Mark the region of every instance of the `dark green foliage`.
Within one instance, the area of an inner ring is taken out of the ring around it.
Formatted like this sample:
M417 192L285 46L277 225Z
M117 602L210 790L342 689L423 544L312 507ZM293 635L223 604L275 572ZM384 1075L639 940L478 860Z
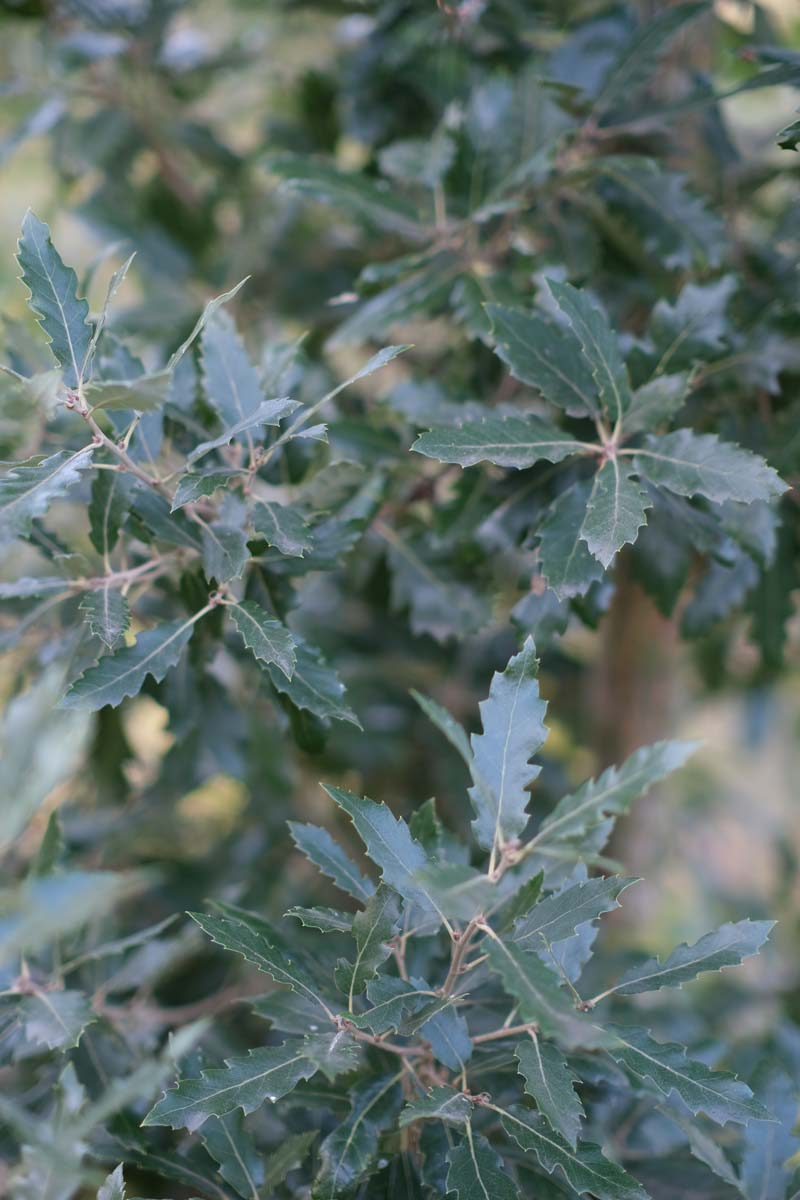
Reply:
M694 744L669 739L617 754L606 742L627 714L591 709L593 665L626 651L628 603L649 597L715 682L764 689L782 672L792 637L798 554L797 166L800 56L761 5L286 0L286 4L76 0L0 5L8 115L0 132L0 174L42 153L60 206L50 227L21 205L17 291L1 279L8 318L0 332L0 641L11 665L3 676L0 965L1 1175L11 1200L185 1200L509 1198L788 1200L797 1189L797 1037L747 982L749 971L717 973L758 953L773 927L756 899L725 896L725 912L668 954L631 949L613 911L636 898L611 830L639 798L686 764ZM762 91L774 111L767 154L738 127L728 100ZM577 787L571 756L583 737L597 750L597 775Z

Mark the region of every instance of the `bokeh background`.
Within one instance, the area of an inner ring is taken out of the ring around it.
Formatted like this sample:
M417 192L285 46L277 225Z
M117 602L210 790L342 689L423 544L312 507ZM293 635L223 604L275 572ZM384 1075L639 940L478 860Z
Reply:
M263 165L267 151L326 154L346 169L368 168L382 145L429 123L460 96L467 73L459 39L439 32L442 13L428 0L405 29L425 47L423 65L413 70L413 46L382 62L369 61L363 42L380 5L175 1L155 5L159 20L140 36L136 0L55 4L5 0L0 6L0 305L11 340L33 327L13 257L20 221L28 205L50 223L61 253L89 278L89 297L97 308L111 269L133 248L139 254L124 296L124 325L142 338L174 342L205 298L251 275L237 311L255 351L266 338L306 335L307 358L339 373L364 356L329 343L361 267L381 250L350 215L288 193ZM777 992L789 1016L800 1019L797 971L800 900L800 620L789 618L781 662L767 665L749 638L749 616L734 614L694 641L680 637L680 614L665 619L633 579L621 577L613 607L591 628L575 623L543 657L542 690L551 703L551 729L540 786L549 796L659 736L696 737L703 745L689 768L638 807L619 832L610 852L647 881L631 892L606 937L656 953L743 915L780 918L774 944L763 959L744 968L763 1003L743 1009L739 1019L769 1028L777 1019ZM35 847L50 808L62 806L69 838L90 848L103 839L104 862L158 866L178 907L200 904L209 889L235 889L235 874L257 870L256 897L275 913L307 896L310 875L298 856L287 857L285 815L326 820L329 814L317 780L334 775L406 810L435 792L454 813L463 811L462 767L407 701L410 687L433 693L472 726L492 668L512 649L516 638L499 620L462 645L409 634L401 617L389 625L351 577L347 585L312 584L305 602L307 619L325 627L366 732L346 730L314 753L289 747L279 728L266 729L245 763L233 752L227 769L216 760L199 786L165 792L162 807L120 833L111 795L128 811L151 792L174 738L166 710L146 695L128 704L118 722L59 721L51 711L55 686L42 659L32 667L19 643L8 648L0 671L7 753L19 738L33 770L52 773L52 790L27 838ZM762 240L797 237L799 170L775 144L775 131L795 117L797 90L776 87L723 100L725 156L755 174L781 161L782 173L748 218ZM800 12L795 0L772 0L760 6L719 0L716 35L681 47L718 88L735 87L749 41L778 36L785 49L800 53ZM429 360L452 352L455 334L446 319L394 321L390 338L422 344ZM0 407L2 448L36 445L35 418ZM85 753L100 737L108 748L107 773L85 773ZM537 6L537 30L558 32L562 5ZM159 993L168 998L177 988L174 959ZM46 725L51 737L38 762L35 735ZM527 15L519 9L520 39L528 36ZM11 577L20 564L9 559L0 569ZM574 4L571 17L599 6Z

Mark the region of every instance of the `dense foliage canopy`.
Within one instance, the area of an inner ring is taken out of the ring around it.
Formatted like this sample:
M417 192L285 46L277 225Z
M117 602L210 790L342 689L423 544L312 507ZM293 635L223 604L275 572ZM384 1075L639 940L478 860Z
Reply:
M662 739L670 714L642 709L637 670L663 671L683 639L707 687L776 687L792 658L793 594L798 584L798 174L800 54L779 11L753 4L390 0L204 4L179 0L34 0L0 6L8 77L0 168L20 192L33 153L47 164L18 211L17 281L0 274L5 320L0 331L0 636L5 654L0 850L5 865L0 922L0 1189L16 1200L396 1197L783 1200L797 1193L800 1045L791 995L783 1012L750 962L772 933L773 917L740 894L697 936L658 956L599 931L598 919L635 900L616 823L676 771L691 775L693 742ZM740 115L764 96L769 130L760 140ZM791 935L772 978L792 988Z

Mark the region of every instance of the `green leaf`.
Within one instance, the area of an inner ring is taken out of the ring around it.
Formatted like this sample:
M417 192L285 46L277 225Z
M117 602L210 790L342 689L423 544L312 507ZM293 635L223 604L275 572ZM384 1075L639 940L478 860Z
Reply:
M431 722L439 729L459 753L469 768L472 763L472 752L467 735L463 728L447 710L430 698L412 690L411 695Z
M571 937L579 926L619 907L618 897L625 889L638 881L636 878L612 877L585 880L547 897L534 906L530 913L516 922L512 939L527 951L540 951L546 943L553 943Z
M350 1073L360 1065L362 1047L350 1034L342 1030L333 1029L327 1032L309 1034L304 1038L303 1047L304 1052L311 1062L332 1082L340 1075Z
M125 596L119 591L107 586L95 591L85 593L79 607L86 617L90 633L103 641L111 649L129 628L131 619L129 607Z
M466 1127L473 1110L472 1102L467 1096L448 1085L441 1085L430 1088L423 1096L409 1101L399 1115L398 1126L403 1127L420 1120L436 1120L459 1127Z
M494 674L488 699L480 704L483 733L471 735L473 757L472 772L474 784L469 793L476 813L472 826L478 843L486 849L495 850L521 835L527 823L528 788L541 769L529 765L529 761L546 739L547 731L543 721L547 705L539 696L537 677L538 665L533 640L528 637L521 652L510 659L504 671Z
M241 478L241 473L232 470L211 471L200 474L187 474L180 477L171 505L171 511L174 512L185 505L213 495L217 491L228 487L231 480L237 477Z
M288 826L293 840L298 849L308 857L322 872L330 877L340 889L365 903L374 892L374 884L363 876L328 831L319 826L289 821Z
M553 1037L568 1049L581 1048L596 1048L605 1044L608 1039L601 1029L575 1011L569 995L561 989L555 973L541 961L537 955L529 953L515 944L502 941L496 935L487 939L485 950L491 970L499 976L507 993L516 1000L521 1022L535 1022L543 1034Z
M692 945L680 944L663 963L657 958L652 958L629 970L611 991L623 995L628 995L658 990L665 987L679 987L706 971L718 971L726 967L738 965L744 959L756 954L766 941L775 921L753 921L746 919L735 923L726 923L717 930L705 935Z
M100 1188L97 1194L97 1200L126 1200L125 1189L125 1184L123 1174L123 1165L119 1164L111 1174L106 1179L104 1183Z
M365 846L367 854L380 869L383 881L402 895L405 900L417 905L426 912L441 914L425 885L417 880L416 873L429 865L429 860L424 850L412 837L406 823L392 814L385 804L360 797L342 788L323 785L330 798L349 815Z
M257 409L239 421L227 427L216 437L200 444L194 448L187 458L187 465L191 465L211 451L227 445L241 434L267 426L277 426L280 420L294 412L298 406L298 402L287 398L263 400Z
M579 341L592 372L604 412L612 425L620 422L631 403L631 393L627 369L622 358L616 336L605 313L588 294L568 284L549 279L548 286L552 295Z
M31 956L58 938L76 931L95 918L98 912L109 912L113 906L135 890L135 879L110 872L68 871L28 880L18 888L7 888L0 892L0 909L3 919L0 929L0 965L10 961L23 951Z
M400 1100L398 1076L377 1079L353 1092L351 1112L345 1120L325 1138L320 1147L320 1168L314 1183L312 1193L314 1200L329 1200L352 1191L357 1183L370 1171L377 1159L380 1133L394 1121Z
M501 1115L505 1131L527 1152L532 1152L546 1171L551 1174L558 1169L571 1187L580 1194L589 1193L598 1200L649 1200L647 1192L628 1173L605 1157L599 1147L590 1143L579 1143L575 1150L557 1133L553 1132L542 1118L529 1110L515 1107Z
M464 1140L448 1151L447 1192L462 1200L518 1200L519 1193L502 1160L484 1137L472 1131L471 1124L467 1121Z
M646 510L653 505L647 493L634 479L631 469L621 465L617 458L613 457L605 462L594 478L580 535L593 555L606 570L622 546L635 541L640 527L646 523Z
M293 1090L301 1080L309 1078L318 1070L295 1040L276 1047L263 1047L250 1051L247 1056L226 1060L226 1067L203 1072L198 1079L183 1079L176 1088L168 1091L141 1122L145 1126L165 1125L175 1129L197 1130L210 1116L222 1117L239 1107L246 1114L253 1112L267 1101L274 1102Z
M451 919L468 921L474 916L489 909L495 894L495 886L485 873L465 864L438 861L418 871L416 877L444 915Z
M539 558L542 574L552 590L560 599L584 595L595 581L602 578L603 572L600 563L590 552L582 535L589 494L589 485L579 482L560 494L550 508L549 513L538 527L539 545Z
M268 545L273 546L283 554L295 557L302 557L313 545L313 539L303 518L296 508L265 501L259 501L253 511L253 528L266 540Z
M581 838L608 814L619 815L626 813L632 802L643 794L652 786L683 765L696 748L696 743L672 741L663 741L637 750L619 767L611 767L596 780L589 780L574 793L563 797L551 814L546 817L536 838L537 843Z
M595 380L585 360L580 353L580 344L571 333L566 333L536 313L487 303L486 311L491 320L495 352L508 367L515 378L538 389L546 399L573 416L600 416Z
M779 131L776 138L779 147L783 149L797 151L800 144L800 119L792 122Z
M77 1046L85 1027L96 1019L91 1007L89 997L82 992L74 990L60 991L55 990L47 991L42 990L23 996L20 1001L19 1012L26 1038L50 1049L66 1050Z
M88 446L76 452L61 450L47 458L16 464L0 478L0 545L19 537L28 536L33 521L44 514L53 500L61 497L80 479L81 473L91 465L94 446Z
M665 299L658 300L652 312L648 331L659 356L657 372L686 370L694 366L695 362L712 360L724 350L726 337L729 331L726 319L726 309L737 284L734 276L727 275L707 284L686 282L673 305Z
M210 1116L202 1126L201 1138L206 1149L218 1164L221 1177L235 1189L238 1194L248 1200L253 1200L258 1194L257 1190L263 1181L263 1161L245 1127L243 1114L237 1110L222 1117Z
M82 379L91 341L91 330L88 323L89 309L86 300L77 298L77 278L74 270L63 263L52 242L49 227L28 210L23 220L22 233L18 245L18 261L22 271L22 279L31 293L29 304L47 336L53 355L62 367L66 387L77 388Z
M323 932L351 933L353 924L353 915L326 907L317 906L308 908L300 906L296 906L288 909L285 915L299 920L304 927L313 928Z
M398 197L396 190L383 183L374 182L362 174L354 172L343 173L322 160L303 155L280 154L269 156L266 160L267 170L280 177L291 190L335 205L365 218L379 227L412 238L420 238L424 233L416 222L414 209Z
M693 1121L665 1105L658 1109L686 1135L691 1154L727 1183L738 1191L739 1183L736 1173L721 1147L702 1129ZM769 1122L769 1128L774 1129L773 1123Z
M421 981L407 981L391 976L381 976L367 984L367 997L373 1008L360 1014L354 1014L349 1019L358 1028L365 1028L376 1035L398 1028L407 1020L409 1013L417 1014L431 1004L441 1000L440 995Z
M434 459L467 467L485 461L504 467L525 468L543 460L556 463L581 450L581 445L571 436L545 420L536 416L518 417L487 416L484 420L467 422L461 426L432 430L421 435L410 449Z
M60 703L61 708L96 711L106 705L117 706L127 697L137 695L149 674L158 683L177 662L183 649L191 637L196 617L186 620L177 620L165 623L152 630L140 633L134 645L124 647L116 652L105 656L73 682Z
M403 1034L419 1031L421 1037L429 1042L434 1057L452 1072L463 1072L472 1055L473 1047L464 1015L444 997L440 997L424 1006L421 1010L405 1020L399 1031ZM415 978L410 981L421 990L425 981Z
M273 687L288 698L297 708L307 710L323 721L335 720L347 722L361 728L360 722L354 712L344 701L345 687L334 670L328 666L320 650L296 639L295 644L296 664L290 681L276 664L267 663L267 668Z
M292 957L270 943L265 931L267 927L264 921L257 927L251 922L229 915L189 913L192 918L214 942L228 950L239 954L269 976L277 983L287 986L316 1005L331 1020L331 1011L318 992L315 984L305 964L296 957Z
M271 1152L264 1162L264 1185L266 1189L273 1189L283 1182L288 1174L302 1165L318 1135L316 1129L286 1137L278 1147Z
M120 527L126 514L128 505L123 478L119 473L100 469L92 480L90 501L88 511L90 526L89 536L92 544L99 554L106 556L113 551L117 543Z
M133 379L119 380L95 380L83 387L85 398L93 410L151 412L161 409L169 397L171 378L171 371L161 371L153 374L144 374Z
M582 1121L585 1115L581 1102L573 1087L577 1079L564 1061L556 1047L534 1036L529 1040L521 1042L515 1047L514 1055L519 1065L519 1073L525 1079L525 1090L535 1101L538 1109L548 1121L553 1130L560 1134L572 1149L576 1148Z
M680 3L641 20L639 27L622 48L605 74L600 90L594 102L594 108L597 113L604 113L620 103L626 116L631 99L654 74L660 59L668 50L677 34L688 24L710 10L708 0L693 3Z
M214 315L223 305L231 301L237 294L250 277L246 277L233 288L208 302L205 306L190 334L171 356L166 369L172 371L177 365Z
M260 661L274 664L290 680L296 664L295 644L291 633L281 622L273 618L254 601L241 601L227 606L231 616L245 644Z
M206 396L226 426L235 426L253 416L259 409L264 400L259 375L250 360L232 317L225 309L219 309L208 318L201 337L201 358Z
M684 496L701 495L717 503L730 500L746 503L777 498L789 487L761 457L732 443L720 441L716 434L697 434L685 428L663 436L650 435L641 449L637 450L633 461L635 470L651 482Z
M544 871L541 870L530 878L525 879L520 883L515 883L509 902L501 907L502 917L499 927L500 932L504 932L511 928L519 918L524 918L539 900L544 880ZM507 872L503 879L514 880L514 868ZM524 862L520 865L525 868Z
M631 406L624 419L624 430L626 435L636 432L652 430L668 422L683 406L687 399L689 387L689 376L687 372L657 375L633 392Z
M645 1029L611 1025L605 1028L616 1039L607 1047L609 1055L635 1076L650 1084L667 1099L674 1091L695 1115L701 1111L718 1124L734 1121L745 1124L752 1119L769 1119L768 1111L754 1098L750 1088L728 1072L711 1070L703 1063L688 1058L684 1047L677 1044L656 1042Z
M391 951L389 943L399 929L401 908L399 896L389 888L381 885L367 902L366 907L355 915L352 921L352 931L356 944L356 957L353 963L340 959L334 973L336 985L348 996L348 1007L352 1013L354 996L364 990L367 982L376 976L378 967L385 961Z
M214 523L201 526L203 567L207 578L222 583L241 577L249 558L246 533L240 528Z

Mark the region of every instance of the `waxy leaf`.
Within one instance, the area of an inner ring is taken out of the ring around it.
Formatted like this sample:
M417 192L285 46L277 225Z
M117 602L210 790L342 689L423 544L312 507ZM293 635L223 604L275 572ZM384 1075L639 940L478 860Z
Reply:
M29 304L47 336L53 355L62 367L66 387L77 388L83 377L91 340L91 330L88 323L89 309L86 300L77 298L77 278L74 270L63 263L52 242L49 228L29 210L24 217L18 248L18 259L22 272L21 278L31 292Z
M634 1075L652 1085L666 1098L674 1091L695 1115L701 1111L718 1124L734 1121L745 1124L752 1119L768 1119L769 1114L754 1097L750 1088L728 1072L711 1070L705 1064L688 1058L684 1047L673 1043L658 1043L643 1029L610 1025L605 1028L616 1039L607 1047L610 1056Z
M661 436L650 435L635 456L634 465L637 472L651 482L684 496L701 495L717 503L729 500L745 503L776 498L786 491L788 486L761 457L732 443L722 441L714 434L697 434L686 428Z
M88 592L83 596L79 609L85 614L91 635L101 639L108 648L113 647L130 626L130 611L126 598L120 591L106 586L96 591Z
M495 893L495 887L485 873L462 863L445 863L438 861L417 872L416 877L444 915L451 919L469 921L474 915L490 910Z
M359 1066L361 1055L361 1046L348 1032L338 1029L330 1029L329 1031L310 1034L305 1037L303 1043L303 1050L308 1059L332 1082L340 1075L349 1073Z
M530 951L540 951L546 943L557 942L570 937L574 934L578 926L618 907L618 896L637 879L614 876L609 878L597 878L583 881L539 901L528 914L515 923L512 939L523 948Z
M273 1189L283 1182L288 1174L302 1165L318 1135L316 1129L287 1137L270 1153L264 1164L264 1186L268 1189Z
M81 473L91 465L94 446L88 446L76 452L60 451L45 459L16 464L0 478L0 545L30 533L33 520L44 514L53 500L63 496L80 479Z
M424 884L418 881L416 874L430 864L428 858L422 847L413 839L406 823L393 815L385 805L357 795L342 788L323 785L330 798L349 815L365 846L368 855L381 871L382 879L410 902L419 906L424 911L441 915L435 901Z
M536 842L550 842L581 837L598 824L609 814L619 815L627 812L631 803L656 783L684 764L696 747L695 743L663 741L637 750L619 767L611 767L596 780L589 780L576 792L562 798L553 811L542 823Z
M187 464L191 465L210 451L227 445L241 434L268 426L278 425L281 419L291 414L298 407L298 403L288 398L263 400L257 409L237 422L225 428L221 434L196 446L187 458Z
M227 1060L226 1067L203 1072L199 1079L183 1079L176 1088L167 1092L142 1121L144 1126L167 1125L174 1129L186 1128L191 1131L197 1129L211 1116L221 1117L240 1107L245 1115L254 1111L267 1101L274 1102L294 1089L301 1080L310 1078L318 1068L306 1056L301 1045L294 1041L275 1047L264 1047L250 1051L247 1056Z
M253 528L267 541L268 545L273 546L283 554L295 557L302 557L313 545L313 539L303 518L295 507L259 500L253 512Z
M19 1006L19 1017L23 1025L26 1038L50 1049L66 1050L77 1046L85 1028L96 1019L89 997L82 992L74 990L60 991L56 990L42 991L22 996Z
M620 352L616 336L605 313L589 295L569 284L550 279L547 284L554 299L565 316L580 343L598 389L601 405L612 426L621 421L631 402L630 384L626 367Z
M339 1126L325 1138L320 1147L320 1169L314 1182L312 1194L315 1200L329 1200L352 1191L357 1183L371 1170L377 1158L380 1133L394 1121L400 1102L399 1077L395 1075L387 1079L377 1079L354 1092L351 1112Z
M521 652L511 659L503 672L494 673L488 699L479 704L484 733L472 735L471 744L474 758L471 768L474 784L469 792L477 815L472 824L478 844L489 850L500 848L506 842L520 836L527 823L528 788L541 769L529 765L529 761L546 739L547 733L544 720L547 704L540 699L537 679L538 663L532 638L528 638Z
M273 687L288 698L297 708L307 710L323 721L335 720L347 722L361 728L358 718L344 700L345 687L334 670L328 666L321 652L317 648L295 639L295 650L296 662L290 681L276 664L267 663L267 668Z
M277 983L285 985L317 1006L331 1020L331 1011L319 993L315 983L305 963L297 957L292 957L270 943L265 931L268 927L264 921L257 926L249 921L228 915L189 913L191 917L218 945L240 955L267 974Z
M365 903L375 891L373 883L364 877L327 830L315 825L289 821L288 826L293 840L298 849L303 853L325 874L332 878L337 887Z
M647 1192L623 1169L606 1158L599 1147L590 1143L582 1142L574 1149L557 1133L551 1130L543 1118L530 1110L516 1107L502 1114L503 1129L525 1150L532 1152L545 1170L551 1174L558 1169L572 1188L580 1194L589 1193L598 1200L649 1200Z
M182 476L179 481L171 505L171 512L176 511L185 505L213 495L216 491L228 487L231 480L238 476L242 478L239 472L232 470L212 471L201 474L187 474Z
M525 1079L525 1090L536 1102L537 1107L555 1131L560 1134L574 1151L582 1122L585 1115L581 1102L574 1089L577 1078L569 1068L555 1046L534 1035L531 1039L519 1043L513 1051L519 1065L519 1073Z
M159 683L170 668L176 664L184 647L191 637L196 618L178 620L162 624L154 629L140 633L135 643L105 656L73 682L60 703L60 708L86 709L94 712L108 704L115 708L127 697L137 695L149 674Z
M300 906L296 906L287 910L285 915L297 919L304 927L313 928L323 932L351 933L353 924L353 915L326 907L317 906L308 908Z
M99 554L106 556L113 551L117 543L120 528L128 508L127 491L124 478L119 472L100 470L92 481L90 502L88 510L90 525L89 535L92 544Z
M589 367L580 352L580 344L574 336L566 333L536 313L495 304L486 304L486 311L491 321L495 352L507 365L515 378L538 389L546 399L573 416L600 416L596 385Z
M372 1007L363 1013L352 1015L349 1019L358 1028L364 1028L377 1035L405 1025L409 1013L417 1014L441 999L440 995L422 981L407 981L394 976L380 976L367 984L367 997Z
M681 373L657 375L639 388L633 393L630 410L625 414L624 428L627 435L635 432L652 430L668 422L683 406L687 398L689 386L689 375L685 372Z
M539 547L539 558L542 574L553 591L561 599L584 595L594 582L602 578L602 569L599 562L590 551L582 535L590 491L589 484L578 483L560 494L551 506L547 515L538 527Z
M419 1031L420 1036L429 1042L435 1058L451 1071L463 1072L472 1055L473 1047L465 1017L452 1003L447 1003L443 996L426 1005L403 1024L401 1033ZM411 983L421 989L424 981L412 978ZM435 1008L430 1017L425 1015Z
M228 606L228 610L245 644L260 661L273 664L290 680L296 665L295 643L291 633L281 622L273 618L254 601L241 601Z
M471 1100L451 1086L442 1085L433 1087L422 1097L416 1098L408 1102L400 1114L398 1124L403 1127L419 1120L439 1120L449 1125L465 1128L474 1109Z
M517 1001L519 1015L522 1022L535 1022L544 1035L553 1037L566 1048L594 1048L604 1045L608 1039L602 1030L580 1014L576 1013L570 996L560 987L557 975L536 956L522 949L517 944L501 941L497 936L488 938L485 948L490 968L499 976L507 993Z
M151 412L161 409L169 397L171 380L171 373L166 370L151 374L144 374L133 379L119 380L94 380L85 386L84 393L87 402L93 410Z
M123 1174L123 1165L119 1164L115 1169L107 1178L98 1191L97 1196L97 1200L126 1200L125 1189L125 1184Z
M368 901L365 908L352 919L352 931L356 944L356 956L353 963L341 959L337 965L334 976L337 985L348 997L348 1007L352 1012L354 996L363 991L368 981L376 976L378 967L383 963L390 953L389 943L399 929L400 913L400 897L389 888L381 885Z
M646 510L653 504L647 493L634 478L630 468L620 463L617 457L612 457L603 465L594 478L580 534L593 556L607 569L622 546L635 541L640 527L646 523Z
M658 990L664 987L679 987L706 971L717 971L727 967L737 965L746 958L756 954L766 941L775 921L753 921L746 919L735 923L726 923L717 930L707 934L692 945L681 944L662 963L658 958L649 959L628 971L611 991L624 995Z
M207 578L221 583L240 578L249 559L246 533L240 528L215 523L210 525L205 524L201 527L203 568Z
M447 1193L455 1195L460 1200L519 1200L519 1193L500 1157L484 1137L473 1132L471 1124L467 1122L464 1140L457 1146L448 1151Z
M263 1161L244 1125L243 1111L237 1109L221 1117L211 1116L202 1125L201 1139L206 1149L219 1165L221 1177L235 1189L238 1195L250 1200L258 1194L257 1188L263 1181Z
M231 427L247 420L258 410L264 399L258 374L250 360L232 317L225 309L218 309L208 318L201 337L201 358L206 396L226 426Z
M500 466L522 469L542 460L555 463L581 450L580 443L542 418L533 416L504 418L489 416L482 421L468 422L461 426L429 431L422 434L412 446L412 450L443 462L455 463L467 468L485 460Z

